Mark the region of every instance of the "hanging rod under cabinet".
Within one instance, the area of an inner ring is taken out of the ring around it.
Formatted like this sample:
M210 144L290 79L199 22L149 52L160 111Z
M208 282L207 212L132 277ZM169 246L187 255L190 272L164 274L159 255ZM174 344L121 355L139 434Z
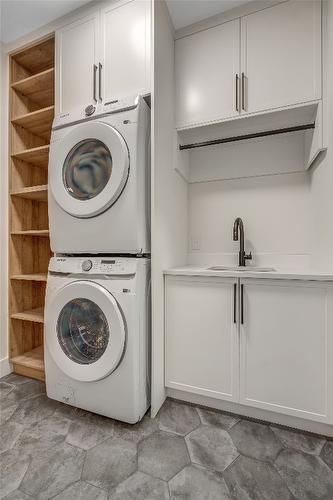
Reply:
M297 126L266 131L254 133L249 134L217 139L201 142L189 144L179 145L179 149L182 150L193 149L203 147L240 141L244 140L257 138L275 135L295 132L313 129L315 128L315 123L308 124Z

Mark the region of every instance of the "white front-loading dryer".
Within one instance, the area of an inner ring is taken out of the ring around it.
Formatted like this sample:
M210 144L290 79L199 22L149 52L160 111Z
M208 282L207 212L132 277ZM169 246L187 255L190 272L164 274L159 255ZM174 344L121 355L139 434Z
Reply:
M143 258L106 257L100 258L62 257L53 257L50 261L46 298L45 317L45 367L47 395L53 399L109 417L130 423L135 423L143 417L149 405L149 395L150 379L149 370L150 320L150 260Z
M67 254L145 254L150 252L150 182L149 178L150 152L150 115L148 106L142 98L136 96L121 100L90 107L84 110L58 117L54 122L51 139L49 163L49 219L51 248L53 252Z

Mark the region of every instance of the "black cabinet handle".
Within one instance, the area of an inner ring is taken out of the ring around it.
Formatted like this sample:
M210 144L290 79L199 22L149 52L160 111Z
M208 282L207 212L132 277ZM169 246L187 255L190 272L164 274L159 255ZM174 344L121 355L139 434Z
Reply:
M96 82L97 70L98 68L96 64L94 64L93 67L93 99L97 104L96 91Z
M234 295L233 312L233 316L234 316L233 320L236 325L237 321L237 285L235 282L234 287Z
M99 63L99 100L102 101L102 65L103 64Z
M244 324L244 286L245 285L241 284L241 295L240 299L241 305L240 303L241 309L241 324Z

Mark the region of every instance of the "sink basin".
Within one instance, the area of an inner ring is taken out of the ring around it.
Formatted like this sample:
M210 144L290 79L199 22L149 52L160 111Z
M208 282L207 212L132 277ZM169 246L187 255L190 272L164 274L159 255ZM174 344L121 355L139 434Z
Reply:
M275 270L274 268L266 267L261 267L249 266L245 267L235 266L213 266L208 268L208 270L217 271L236 271L243 272L241 271L248 272L274 272Z

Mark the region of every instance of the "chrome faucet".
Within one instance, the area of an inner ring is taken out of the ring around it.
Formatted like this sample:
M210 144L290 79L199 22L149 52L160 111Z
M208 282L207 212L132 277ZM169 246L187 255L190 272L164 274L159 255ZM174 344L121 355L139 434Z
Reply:
M234 223L233 232L233 240L238 242L238 238L240 242L239 261L239 266L243 268L246 264L246 260L252 260L252 253L246 254L244 250L244 227L242 219L239 217L236 219Z

